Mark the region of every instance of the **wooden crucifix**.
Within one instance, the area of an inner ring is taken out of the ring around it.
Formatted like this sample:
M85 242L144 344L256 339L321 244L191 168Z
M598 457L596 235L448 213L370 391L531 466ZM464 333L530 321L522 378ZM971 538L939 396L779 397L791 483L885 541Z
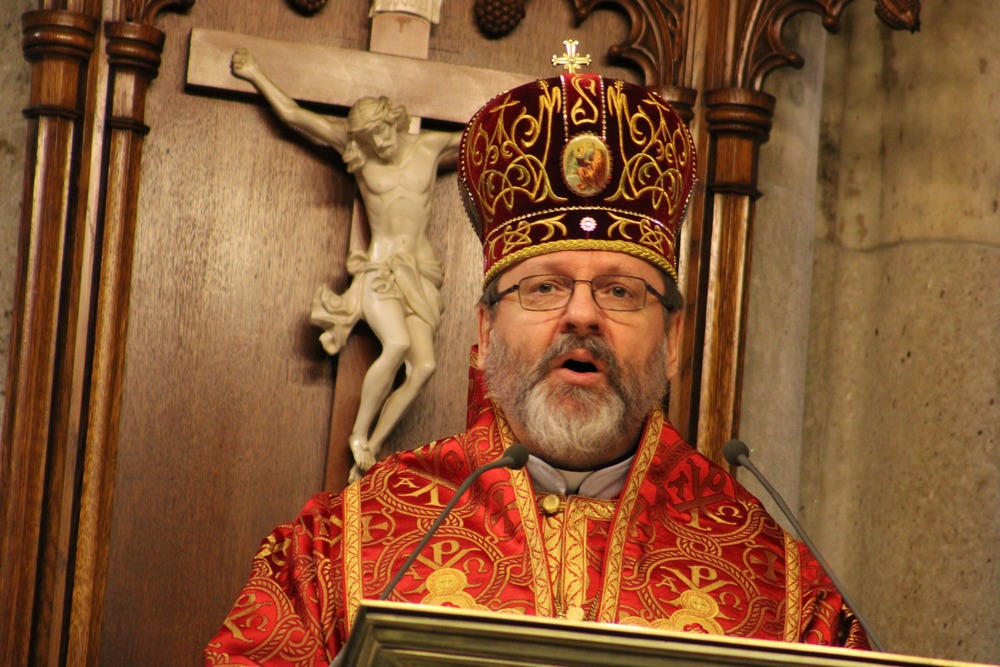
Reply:
M410 133L419 133L419 118L464 124L495 93L521 84L535 77L427 61L430 23L422 17L392 13L392 39L387 39L386 14L375 14L372 24L369 52L274 40L219 31L193 30L191 35L187 84L201 88L264 93L273 107L275 94L297 109L295 100L348 107L360 99L389 95L411 115ZM344 485L350 463L348 442L358 464L365 458L367 441L356 446L358 428L367 434L371 404L364 402L371 396L375 369L372 364L379 358L378 347L370 337L352 336L345 345L325 345L328 351L336 349L338 368L329 433L325 488L336 491ZM379 222L366 213L362 198L371 206L379 201L361 175L357 174L360 194L354 203L349 245L351 257L365 256L372 243L373 220L377 238ZM343 153L342 119L323 120L317 114L302 112L312 118L300 124L284 119L287 123ZM438 133L427 133L420 139L407 139L410 144L427 144L443 150L456 147L457 133L438 141ZM254 59L276 74L277 83L262 75ZM431 156L430 167L436 171L436 158ZM242 48L245 55L232 58ZM315 121L319 127L308 127Z

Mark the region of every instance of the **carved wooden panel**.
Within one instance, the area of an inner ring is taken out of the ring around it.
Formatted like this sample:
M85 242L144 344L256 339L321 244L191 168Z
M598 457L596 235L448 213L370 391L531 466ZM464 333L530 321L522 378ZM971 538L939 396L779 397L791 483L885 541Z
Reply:
M340 376L351 372L322 352L317 330L308 323L309 304L319 283L342 289L349 280L344 265L355 185L335 152L311 145L284 127L260 100L185 89L186 37L194 27L363 50L368 27L365 3L332 5L307 20L280 2L262 4L246 13L231 2L201 0L185 14L164 14L157 24L167 35L158 76L147 99L146 122L150 128L144 146L110 541L109 568L101 641L101 664L143 664L156 646L184 664L196 663L201 648L223 619L247 575L251 556L272 527L293 517L309 496L321 488L327 460L326 440L335 402L342 398ZM447 311L437 336L440 364L415 408L396 431L391 446L410 447L464 427L469 346L474 342L472 318L481 276L479 244L463 212L453 174L443 174L436 188L431 235L447 271L443 291ZM551 75L550 58L574 23L569 6L539 3L513 35L495 43L473 33L470 3L446 3L441 25L432 31L430 59L470 66ZM620 16L608 14L585 30L626 33ZM343 108L321 107L324 113L345 113Z

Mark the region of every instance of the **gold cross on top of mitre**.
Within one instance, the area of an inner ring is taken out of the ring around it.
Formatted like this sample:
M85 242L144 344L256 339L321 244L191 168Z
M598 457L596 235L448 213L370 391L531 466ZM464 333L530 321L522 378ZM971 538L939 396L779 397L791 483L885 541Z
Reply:
M568 39L563 41L566 48L566 53L561 56L552 55L551 62L553 66L563 66L568 73L575 73L580 66L589 66L591 62L591 57L589 54L582 56L576 55L576 49L579 41Z

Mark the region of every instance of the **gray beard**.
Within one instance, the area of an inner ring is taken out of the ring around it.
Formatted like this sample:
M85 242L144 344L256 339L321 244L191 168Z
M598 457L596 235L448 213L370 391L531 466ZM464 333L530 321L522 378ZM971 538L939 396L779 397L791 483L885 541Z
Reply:
M622 367L605 339L595 336L561 335L536 364L516 354L495 333L495 329L490 331L490 350L484 364L484 372L491 395L504 412L523 426L535 454L553 464L574 467L589 466L605 460L608 450L626 434L639 429L651 408L661 400L667 389L666 363L667 341L658 347L655 355L640 367ZM595 359L605 363L608 387L595 388L553 384L546 381L552 360L577 348L586 349Z

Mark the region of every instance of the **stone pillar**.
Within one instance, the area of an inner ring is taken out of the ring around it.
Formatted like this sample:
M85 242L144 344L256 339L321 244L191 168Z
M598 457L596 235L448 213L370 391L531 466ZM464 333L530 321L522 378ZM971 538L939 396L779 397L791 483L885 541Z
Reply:
M1000 618L1000 384L1000 160L994 147L1000 134L997 91L1000 74L1000 44L991 28L1000 22L1000 5L990 0L970 0L955 4L926 3L922 31L916 36L885 31L860 13L850 15L840 36L830 39L824 108L821 214L816 230L802 489L806 518L890 651L993 663L1000 662L1000 641L993 630Z
M770 75L764 88L777 99L770 142L761 147L760 187L764 195L757 203L757 216L752 240L754 255L750 272L740 436L751 448L753 462L766 474L792 508L798 508L804 394L815 219L816 175L826 32L817 16L803 13L786 26L784 33L787 45L804 56L803 69L781 68ZM763 500L775 517L781 514L749 474L740 471L740 481Z

